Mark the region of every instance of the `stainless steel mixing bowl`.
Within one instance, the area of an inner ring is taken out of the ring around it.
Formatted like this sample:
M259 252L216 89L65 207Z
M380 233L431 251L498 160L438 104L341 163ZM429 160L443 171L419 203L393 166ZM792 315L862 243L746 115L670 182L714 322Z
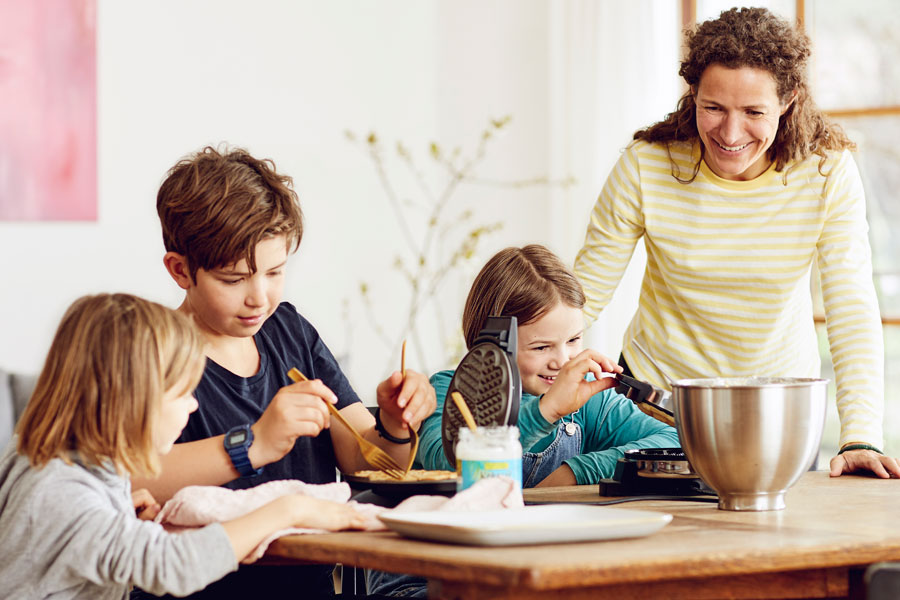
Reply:
M672 383L676 426L682 447L692 467L719 496L719 508L729 510L777 510L785 508L785 492L808 470L818 451L825 421L827 380L807 378L766 378L758 377L679 380Z

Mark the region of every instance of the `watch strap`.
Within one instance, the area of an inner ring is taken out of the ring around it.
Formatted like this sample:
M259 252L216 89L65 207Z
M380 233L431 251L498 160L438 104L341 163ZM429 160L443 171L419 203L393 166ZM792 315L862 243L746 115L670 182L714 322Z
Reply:
M251 477L262 473L262 468L256 469L253 467L248 454L249 448L254 439L252 431L249 425L240 425L229 430L225 437L225 448L230 458L233 465L239 474L243 477ZM231 446L228 443L228 439L232 433L243 430L248 435L242 444Z

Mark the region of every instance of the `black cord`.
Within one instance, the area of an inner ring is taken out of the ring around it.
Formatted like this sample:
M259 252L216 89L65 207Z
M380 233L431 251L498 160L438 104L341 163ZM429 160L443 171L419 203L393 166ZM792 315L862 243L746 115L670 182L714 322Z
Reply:
M653 501L682 501L705 502L718 502L718 496L689 496L667 495L646 495L644 496L633 496L617 498L605 501L587 502L536 501L525 501L525 505L540 505L569 503L574 504L599 505L610 505L644 500Z

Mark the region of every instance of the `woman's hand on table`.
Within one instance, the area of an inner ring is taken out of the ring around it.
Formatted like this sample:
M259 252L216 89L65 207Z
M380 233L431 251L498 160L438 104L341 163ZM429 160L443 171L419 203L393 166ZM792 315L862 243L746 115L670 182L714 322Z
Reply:
M540 399L539 410L548 423L553 423L563 417L576 411L594 395L606 389L615 387L616 380L607 374L612 373L620 373L623 369L610 358L591 349L585 349L561 367L551 387ZM584 377L589 373L593 373L595 381L587 381Z
M832 458L830 462L830 477L836 477L842 474L868 471L880 478L900 478L900 462L895 458L883 455L872 450L858 449L846 451Z

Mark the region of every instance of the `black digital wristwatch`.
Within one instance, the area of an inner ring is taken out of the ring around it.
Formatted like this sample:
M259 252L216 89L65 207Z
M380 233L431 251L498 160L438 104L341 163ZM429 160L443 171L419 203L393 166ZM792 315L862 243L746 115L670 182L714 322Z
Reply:
M254 469L248 455L248 451L254 439L253 433L250 425L244 424L232 428L224 435L224 447L230 458L234 467L242 477L250 477L261 474L263 470L261 466L259 469Z

